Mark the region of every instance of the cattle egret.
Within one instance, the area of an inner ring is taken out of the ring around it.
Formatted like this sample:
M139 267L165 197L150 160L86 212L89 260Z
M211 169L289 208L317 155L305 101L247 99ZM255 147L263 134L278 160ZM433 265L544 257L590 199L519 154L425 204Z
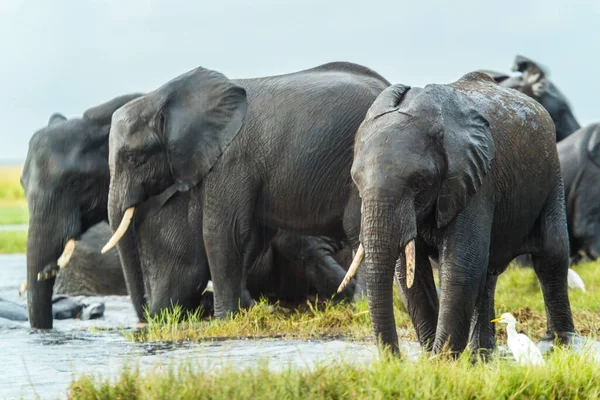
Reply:
M507 332L508 338L507 342L508 346L516 360L522 365L545 365L545 362L540 351L534 343L524 334L517 333L516 328L516 319L511 313L503 313L500 318L493 319L491 322L507 323Z
M568 286L574 289L579 289L585 292L586 291L585 286L585 285L582 279L573 269L569 268L568 271Z

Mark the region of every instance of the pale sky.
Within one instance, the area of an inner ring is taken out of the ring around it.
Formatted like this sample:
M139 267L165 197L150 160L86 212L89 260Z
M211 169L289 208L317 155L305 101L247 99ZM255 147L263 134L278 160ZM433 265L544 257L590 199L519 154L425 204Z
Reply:
M371 67L392 82L420 86L430 83L450 83L469 71L482 68L508 72L517 53L541 62L550 69L550 78L569 99L581 125L600 121L600 28L600 0L595 0L431 1L274 0L168 0L164 1L138 0L0 0L0 107L4 121L0 134L0 160L22 161L25 157L29 139L36 130L44 126L52 112L60 112L69 117L78 117L88 108L125 93L153 90L172 78L198 66L216 69L231 78L263 76L295 71L331 61L351 61Z

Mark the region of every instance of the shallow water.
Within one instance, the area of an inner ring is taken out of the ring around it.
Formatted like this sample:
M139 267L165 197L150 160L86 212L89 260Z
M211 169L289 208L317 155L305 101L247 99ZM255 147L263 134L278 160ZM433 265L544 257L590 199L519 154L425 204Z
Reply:
M17 322L0 319L0 342L3 348L0 365L0 398L33 398L36 394L42 398L64 397L68 386L73 377L85 373L104 376L117 377L124 365L139 366L141 370L193 360L194 365L204 368L217 368L224 365L233 365L240 368L254 365L268 358L270 368L279 369L291 365L303 367L313 365L317 362L334 362L341 359L351 362L368 362L378 355L374 345L339 340L329 341L271 340L236 340L176 345L161 343L132 343L125 340L122 334L124 330L133 328L137 320L135 313L128 298L120 296L86 298L87 302L104 300L106 307L104 318L97 320L54 320L54 330L47 332L29 330L28 322ZM0 298L25 304L25 298L18 296L17 289L26 276L25 255L0 255ZM404 345L404 353L416 357L420 351L417 344ZM92 327L104 328L98 331Z

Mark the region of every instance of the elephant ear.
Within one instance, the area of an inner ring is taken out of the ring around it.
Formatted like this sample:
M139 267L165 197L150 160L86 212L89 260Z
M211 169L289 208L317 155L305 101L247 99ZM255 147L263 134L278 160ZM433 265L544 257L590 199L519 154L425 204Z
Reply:
M156 115L155 122L159 134L166 143L167 154L174 178L185 188L194 186L203 180L241 129L246 114L247 104L247 97L245 89L235 84L221 73L203 68L198 68L172 82L173 87L166 94L164 105Z
M371 120L388 113L396 111L400 108L400 104L405 94L410 90L410 86L400 84L396 84L388 87L377 97L369 109L366 116L365 120Z
M447 226L461 210L465 208L470 199L482 185L485 177L490 169L495 150L494 142L487 119L476 110L471 102L462 94L455 92L450 101L445 104L442 111L444 130L441 134L447 169L440 188L436 206L436 218L438 229Z
M115 111L129 102L144 95L140 93L135 93L117 97L109 101L95 107L89 109L84 112L83 118L94 122L100 125L110 125L112 116Z
M600 125L597 125L592 133L589 138L587 148L588 154L593 163L600 167Z
M53 125L67 120L67 118L63 115L59 113L55 113L51 115L48 122L48 126L52 126Z

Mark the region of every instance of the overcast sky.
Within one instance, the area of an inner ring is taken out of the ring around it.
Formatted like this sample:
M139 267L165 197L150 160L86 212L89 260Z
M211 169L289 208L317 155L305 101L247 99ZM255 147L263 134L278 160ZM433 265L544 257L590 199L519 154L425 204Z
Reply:
M482 68L508 72L517 53L541 62L549 68L552 80L570 100L577 118L582 125L600 121L600 0L491 1L463 0L458 2L417 0L401 1L305 0L301 1L267 0L169 0L165 1L119 0L0 0L0 107L4 121L0 135L0 160L24 160L31 134L46 124L51 113L58 111L69 117L79 117L86 109L124 93L152 90L174 77L198 66L216 69L231 78L262 76L294 71L337 60L357 62L375 70L392 82L421 86L430 83L449 83L469 71Z

